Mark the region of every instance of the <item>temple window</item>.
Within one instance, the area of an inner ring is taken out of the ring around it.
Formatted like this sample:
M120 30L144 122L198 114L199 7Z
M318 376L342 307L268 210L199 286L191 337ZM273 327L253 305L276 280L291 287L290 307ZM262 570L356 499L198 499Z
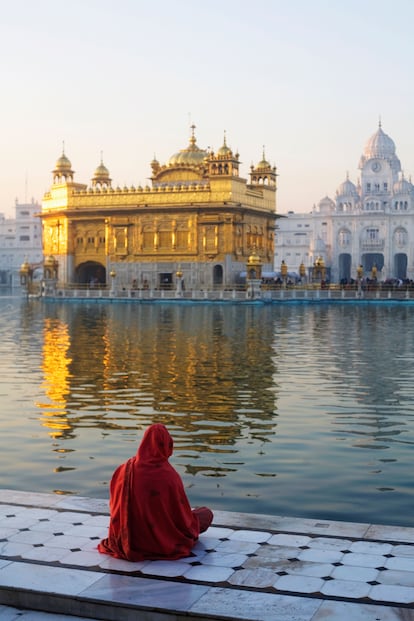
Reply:
M351 236L349 231L345 229L342 229L339 233L339 245L342 246L348 246L350 243Z
M408 238L407 232L403 229L397 229L395 232L395 240L398 245L402 246L407 244Z
M369 241L378 241L379 237L379 229L375 228L368 228L366 231L366 239Z

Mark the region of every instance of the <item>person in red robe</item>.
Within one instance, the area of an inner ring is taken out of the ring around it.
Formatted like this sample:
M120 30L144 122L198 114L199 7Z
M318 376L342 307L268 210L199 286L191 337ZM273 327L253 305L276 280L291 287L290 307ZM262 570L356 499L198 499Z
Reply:
M173 451L173 439L165 426L161 424L154 424L146 429L136 455L117 468L112 477L110 485L110 520L108 536L98 544L98 551L130 561L165 559L176 559L189 556L200 533L206 531L213 519L213 512L206 507L191 509L181 478L168 460Z

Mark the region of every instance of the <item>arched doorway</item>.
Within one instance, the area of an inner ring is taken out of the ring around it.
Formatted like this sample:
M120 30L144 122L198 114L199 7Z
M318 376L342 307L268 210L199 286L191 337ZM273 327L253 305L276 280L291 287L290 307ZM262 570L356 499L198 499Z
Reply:
M223 269L222 265L218 264L214 266L213 271L213 284L216 285L222 285L223 283Z
M394 276L399 279L403 280L407 278L407 255L404 253L397 253L394 257Z
M365 273L370 273L374 264L375 264L377 268L378 272L378 280L379 278L379 274L384 266L384 258L383 254L379 253L367 253L362 255L362 265Z
M75 273L75 278L76 282L80 284L97 285L102 285L106 284L106 271L105 267L101 264L97 262L92 261L88 261L81 264L76 268Z
M347 253L343 253L339 255L339 282L350 282L352 276L351 273L351 264L352 262L351 255Z

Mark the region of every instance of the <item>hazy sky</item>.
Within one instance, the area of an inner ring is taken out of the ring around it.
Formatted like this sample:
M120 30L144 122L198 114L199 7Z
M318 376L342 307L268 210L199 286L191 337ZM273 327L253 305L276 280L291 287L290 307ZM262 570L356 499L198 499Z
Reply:
M358 160L369 137L376 131L380 116L383 130L394 140L406 177L414 173L414 35L414 2L410 0L235 0L158 0L153 2L137 0L0 0L1 16L0 32L1 70L0 210L12 216L16 197L22 202L33 197L39 201L52 182L51 171L64 146L75 173L75 181L89 183L102 154L115 186L146 184L154 154L161 163L188 144L190 123L195 123L198 146L219 149L226 131L228 145L240 153L242 176L247 177L251 163L260 161L264 145L267 159L278 168L278 211L309 211L326 193L332 197L349 170L350 180L358 180Z

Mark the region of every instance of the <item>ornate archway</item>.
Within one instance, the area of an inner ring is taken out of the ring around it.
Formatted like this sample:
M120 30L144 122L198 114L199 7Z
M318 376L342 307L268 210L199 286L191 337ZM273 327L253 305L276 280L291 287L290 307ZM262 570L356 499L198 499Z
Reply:
M399 279L403 280L407 278L407 267L408 263L407 254L403 253L396 253L394 256L394 276Z
M213 269L213 284L215 285L219 285L223 284L223 269L222 265L218 264L216 264Z
M349 283L352 277L351 271L352 259L351 254L347 253L343 253L339 255L339 282L347 282Z
M101 264L97 262L92 261L88 261L81 264L76 268L75 273L75 278L76 282L80 284L97 285L102 285L106 284L106 271L105 267Z

